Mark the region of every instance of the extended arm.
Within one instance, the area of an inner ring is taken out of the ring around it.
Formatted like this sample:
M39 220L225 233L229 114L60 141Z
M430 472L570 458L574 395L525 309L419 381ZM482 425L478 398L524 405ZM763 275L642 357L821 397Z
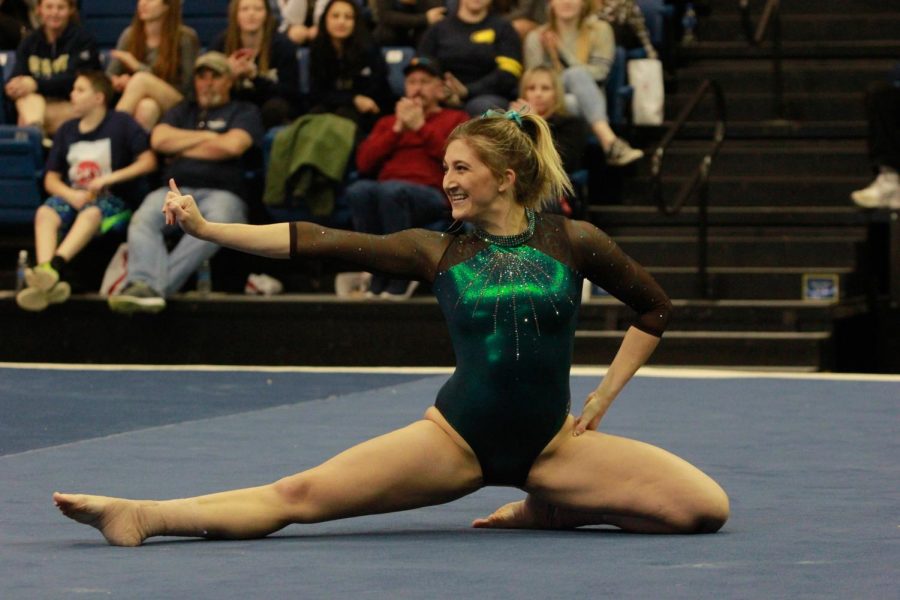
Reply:
M170 180L170 189L163 209L168 224L178 223L185 232L198 238L234 249L271 258L286 258L295 256L328 257L346 260L367 268L420 279L432 280L438 262L449 242L449 236L423 230L409 230L386 236L379 236L327 228L311 223L300 222L258 225L211 223L202 217L192 197L181 195L174 181Z

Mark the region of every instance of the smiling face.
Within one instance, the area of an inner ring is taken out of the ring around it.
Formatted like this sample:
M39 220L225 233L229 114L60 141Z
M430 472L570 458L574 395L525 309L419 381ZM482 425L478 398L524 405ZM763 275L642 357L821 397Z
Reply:
M260 31L264 24L267 18L267 5L266 0L240 0L237 9L236 17L239 29L243 32L248 33L254 33Z
M475 223L483 222L498 213L502 212L509 199L504 193L509 190L512 184L507 179L515 176L508 170L504 180L499 178L479 157L475 150L463 139L456 139L448 145L444 159L444 169L443 188L451 204L452 216L455 220L462 220Z
M325 16L325 27L328 34L333 40L342 41L346 40L353 34L354 28L355 14L354 7L347 2L341 1L332 3Z
M550 9L557 18L563 20L573 20L583 18L586 5L585 0L550 0Z
M74 3L67 0L41 0L37 7L37 14L44 29L48 32L55 34L63 32L68 25L74 13L75 9Z

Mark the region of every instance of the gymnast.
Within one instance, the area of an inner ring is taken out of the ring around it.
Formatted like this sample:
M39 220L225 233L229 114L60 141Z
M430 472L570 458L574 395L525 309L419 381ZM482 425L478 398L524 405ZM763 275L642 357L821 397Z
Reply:
M295 523L312 523L446 503L491 484L521 488L527 496L471 523L474 527L568 529L589 525L609 525L637 533L711 533L720 529L729 516L729 497L715 481L688 462L658 447L595 430L614 399L656 347L667 322L672 304L653 278L594 225L539 212L542 201L559 197L570 188L545 122L539 115L493 112L458 126L447 140L443 185L456 220L471 224L472 232L440 233L417 229L382 236L335 230L301 222L262 226L205 222L191 196L181 194L173 180L163 210L170 225L177 222L186 233L237 250L274 258L328 256L355 262L367 269L430 282L447 321L458 365L420 421L350 448L318 466L265 485L189 498L160 501L55 493L54 502L67 517L97 528L111 545L135 546L152 536L182 536L215 539L260 538ZM583 278L598 284L638 313L600 384L586 398L579 417L571 416L569 381L574 334Z

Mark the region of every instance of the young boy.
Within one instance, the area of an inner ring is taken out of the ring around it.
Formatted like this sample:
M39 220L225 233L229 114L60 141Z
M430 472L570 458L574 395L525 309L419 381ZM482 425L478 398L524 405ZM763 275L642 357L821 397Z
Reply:
M61 279L67 263L88 244L95 234L125 228L131 215L130 204L139 201L142 192L139 178L155 170L157 163L146 133L129 115L107 109L114 92L107 77L101 70L81 73L76 79L70 97L76 118L64 123L57 132L48 158L44 186L50 198L36 211L35 222L36 268L26 270L27 287L17 294L16 301L21 308L31 311L42 311L50 304L65 302L70 294L70 285Z

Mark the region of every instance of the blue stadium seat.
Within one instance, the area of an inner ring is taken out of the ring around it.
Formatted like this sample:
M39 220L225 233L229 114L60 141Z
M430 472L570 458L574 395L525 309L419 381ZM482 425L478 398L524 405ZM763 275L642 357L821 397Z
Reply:
M383 47L382 52L388 71L388 81L392 94L396 97L403 97L405 89L404 82L405 78L403 71L415 55L415 48L402 46L396 46L394 47Z
M0 223L28 223L32 221L36 209L42 200L40 189L44 166L40 132L33 128L25 128L4 125L0 127Z
M229 0L189 0L183 3L182 11L184 24L189 26L196 30L202 47L209 47L218 35L227 29L228 19L228 8Z

